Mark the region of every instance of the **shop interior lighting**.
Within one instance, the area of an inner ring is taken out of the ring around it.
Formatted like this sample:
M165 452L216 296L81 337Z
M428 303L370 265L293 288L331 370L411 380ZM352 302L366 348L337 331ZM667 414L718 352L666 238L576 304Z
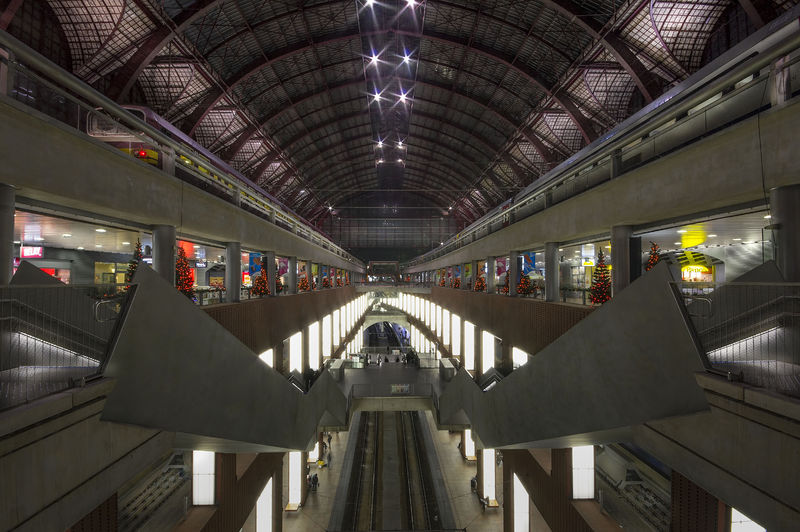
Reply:
M681 245L681 242L674 242L674 245Z
M739 238L734 238L732 240L736 241L740 241L743 239Z
M103 247L102 244L96 244L95 247L97 248L101 248Z
M130 242L128 241L124 241L123 240L122 245L130 245Z
M83 250L86 249L82 246L78 246L77 249L79 250Z
M676 232L682 234L687 232L687 230L681 229L682 230L679 230Z
M106 229L101 228L98 228L94 230L99 233L103 233L107 232Z
M63 236L61 237L68 238L72 237L72 234L69 233L65 233L61 235Z
M771 219L771 215L769 214L766 215L762 218L767 219Z

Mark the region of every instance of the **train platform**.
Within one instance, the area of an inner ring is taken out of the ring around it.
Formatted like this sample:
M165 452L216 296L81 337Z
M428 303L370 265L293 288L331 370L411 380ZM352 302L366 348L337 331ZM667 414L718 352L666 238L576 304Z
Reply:
M501 506L497 508L488 508L483 511L476 495L470 488L470 479L477 473L476 462L466 462L461 456L458 449L460 434L437 430L431 412L424 412L424 417L430 430L445 486L456 524L456 528L470 532L498 532L503 530L502 510L502 483L498 483L497 499ZM333 466L320 469L312 465L312 471L318 474L320 484L315 492L309 492L299 511L285 513L283 528L285 532L320 532L330 530L330 518L333 513L337 489L340 482L347 482L340 476L347 460L348 442L350 436L348 432L333 433L331 442L332 462ZM284 493L288 490L287 480L289 472L284 472ZM498 467L497 478L502 478L502 469ZM394 491L388 486L384 486L385 493Z

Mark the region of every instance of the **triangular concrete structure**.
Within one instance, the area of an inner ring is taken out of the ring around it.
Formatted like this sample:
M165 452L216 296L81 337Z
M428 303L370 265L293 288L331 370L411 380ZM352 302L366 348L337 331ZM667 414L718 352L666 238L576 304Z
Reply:
M553 447L626 440L629 436L630 427L651 420L699 412L708 408L703 392L696 384L694 374L704 369L702 358L685 319L681 303L673 290L667 265L659 264L610 301L596 310L484 394L462 368L439 399L439 422L444 425L459 419L462 412L470 419L473 431L482 444L489 448L516 447Z
M137 286L105 375L116 378L116 384L106 403L102 419L178 432L187 446L212 449L219 447L229 452L270 452L297 449L309 449L313 446L319 422L325 413L329 418L346 425L347 400L328 373L319 377L309 393L303 394L288 382L286 378L265 364L247 347L146 265L141 264L133 281Z

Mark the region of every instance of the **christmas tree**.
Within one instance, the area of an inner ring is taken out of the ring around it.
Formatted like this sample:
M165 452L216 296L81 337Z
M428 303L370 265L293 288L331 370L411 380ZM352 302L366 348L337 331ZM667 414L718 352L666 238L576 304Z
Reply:
M460 278L455 278L453 285L453 288L458 289L459 289L461 285L461 281Z
M178 252L176 260L175 272L176 288L190 299L194 297L193 280L193 276L186 253L182 247L178 247Z
M501 293L506 295L509 294L509 274L506 274L504 284L501 288Z
M329 288L332 286L328 277L324 277L323 279L322 286L324 288Z
M645 268L646 271L650 271L661 259L660 252L659 254L660 247L655 243L651 241L651 247L649 253L649 258Z
M265 296L270 294L266 270L262 268L260 275L254 278L253 285L251 292L252 294L260 297Z
M298 292L307 291L309 290L309 282L307 278L306 277L302 277L299 281L297 287Z
M345 279L345 284L346 286L350 286L350 278L349 274L346 274Z
M337 276L336 279L336 286L338 287L342 287L342 280L340 276Z
M533 288L530 279L527 275L522 275L516 289L518 295L529 295L533 293Z
M139 264L142 260L143 256L141 243L139 239L137 239L135 250L126 273L125 280L126 284L131 284L136 271Z
M445 280L443 276L441 279L440 277L439 286L441 287L445 287Z
M593 273L589 296L590 300L593 304L603 304L611 298L611 280L609 271L605 261L605 257L601 249L598 255L598 260Z
M484 278L485 277L478 277L475 283L474 287L474 291L478 292L482 292L485 291L486 287L486 282Z

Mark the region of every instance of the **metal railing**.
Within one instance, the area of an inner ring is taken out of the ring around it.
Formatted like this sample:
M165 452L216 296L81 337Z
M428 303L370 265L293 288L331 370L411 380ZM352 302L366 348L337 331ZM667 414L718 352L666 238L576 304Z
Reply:
M682 298L702 349L706 355L709 369L724 374L730 379L800 398L800 283L735 283L709 285L699 288L693 283L675 283L675 288Z
M401 265L401 271L439 258L505 227L617 177L629 171L670 154L770 107L769 84L772 74L785 74L789 80L800 78L800 61L796 56L773 71L773 63L800 48L800 33L796 23L800 7L795 7L654 101L607 133L536 180L513 198L498 206L475 222L434 249ZM792 98L798 91L798 86L790 86L786 98Z
M68 286L0 286L0 411L84 383L86 379L100 375L104 368L130 295L135 288L125 291L124 285Z
M355 264L361 264L359 260L335 243L326 235L277 199L234 169L218 159L193 141L176 140L109 99L6 32L0 29L0 50L8 51L8 59L0 53L0 66L8 69L8 93L11 98L64 124L85 133L90 122L100 123L113 129L126 137L135 138L135 143L147 145L161 154L157 159L162 169L167 159L174 160L174 175L268 221L283 226L303 238ZM135 158L139 148L118 151L121 157Z

